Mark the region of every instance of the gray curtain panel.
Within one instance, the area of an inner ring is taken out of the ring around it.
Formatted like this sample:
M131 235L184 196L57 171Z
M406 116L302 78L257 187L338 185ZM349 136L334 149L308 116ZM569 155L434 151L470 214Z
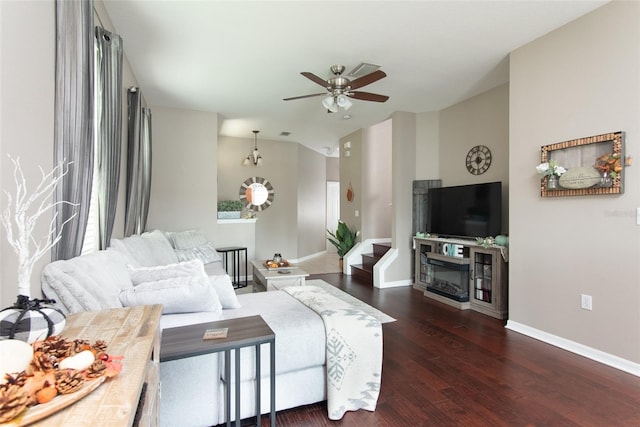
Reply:
M55 234L62 228L61 240L52 248L52 260L68 259L81 254L89 210L94 157L93 125L94 75L94 41L93 0L56 0L56 48L54 164L69 162L69 171L57 187L54 197L54 202L68 202L57 204L54 210ZM63 226L75 214L74 218Z
M151 185L151 171L152 167L151 146L152 137L151 130L151 110L147 108L142 108L142 139L143 143L141 146L141 166L143 169L141 173L142 179L142 192L139 224L140 222L139 232L146 230L146 225L149 209Z
M95 173L98 173L98 215L99 249L106 249L110 241L115 220L120 172L122 113L122 62L123 54L121 37L100 27L96 27L95 33L96 43L96 119L97 135L96 148L97 152Z
M125 237L135 234L141 234L145 229L149 205L151 182L151 112L143 106L143 97L138 87L128 89L128 140L126 200L125 228L124 233Z

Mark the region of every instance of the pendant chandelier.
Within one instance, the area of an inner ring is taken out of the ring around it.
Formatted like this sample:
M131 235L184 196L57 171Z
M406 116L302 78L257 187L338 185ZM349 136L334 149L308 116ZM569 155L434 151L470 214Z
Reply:
M257 134L260 132L257 130L253 130L254 136L254 148L253 152L244 159L242 163L243 166L248 166L252 164L258 167L262 166L262 157L258 151L257 142Z

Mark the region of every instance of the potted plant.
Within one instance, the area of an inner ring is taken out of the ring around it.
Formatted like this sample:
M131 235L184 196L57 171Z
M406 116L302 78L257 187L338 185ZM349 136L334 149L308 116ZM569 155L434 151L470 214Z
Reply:
M537 171L542 178L543 179L547 179L547 190L556 190L558 187L558 178L562 175L567 171L564 167L557 164L554 160L549 160L551 161L539 164L536 168Z
M338 227L334 233L329 230L326 231L330 236L326 238L336 247L340 262L341 266L345 255L355 246L357 237L359 235L359 231L352 231L341 219L338 223Z
M223 200L217 202L218 218L221 219L237 219L241 218L241 212L244 206L240 200Z

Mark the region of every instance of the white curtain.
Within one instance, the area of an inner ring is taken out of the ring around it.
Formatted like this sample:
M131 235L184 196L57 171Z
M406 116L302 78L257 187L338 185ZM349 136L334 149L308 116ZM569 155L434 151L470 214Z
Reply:
M64 161L70 163L68 172L58 186L54 195L54 202L59 202L54 207L55 234L62 228L61 240L52 248L52 260L69 259L81 253L89 210L94 158L93 123L94 77L94 43L93 0L56 0L56 47L54 165ZM63 226L75 214L74 218Z
M124 235L140 234L145 231L149 207L151 183L151 111L143 106L143 97L138 87L128 89L128 145L127 168L127 186L125 224Z
M111 238L115 219L120 172L122 113L122 42L121 37L97 26L95 31L96 45L96 126L97 130L96 153L97 194L98 206L98 249L106 249Z

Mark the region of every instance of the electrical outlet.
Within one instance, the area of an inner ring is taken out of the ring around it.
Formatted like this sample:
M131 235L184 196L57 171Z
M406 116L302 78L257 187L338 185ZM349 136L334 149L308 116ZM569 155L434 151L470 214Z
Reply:
M581 294L581 308L587 310L592 310L592 296L590 295Z

